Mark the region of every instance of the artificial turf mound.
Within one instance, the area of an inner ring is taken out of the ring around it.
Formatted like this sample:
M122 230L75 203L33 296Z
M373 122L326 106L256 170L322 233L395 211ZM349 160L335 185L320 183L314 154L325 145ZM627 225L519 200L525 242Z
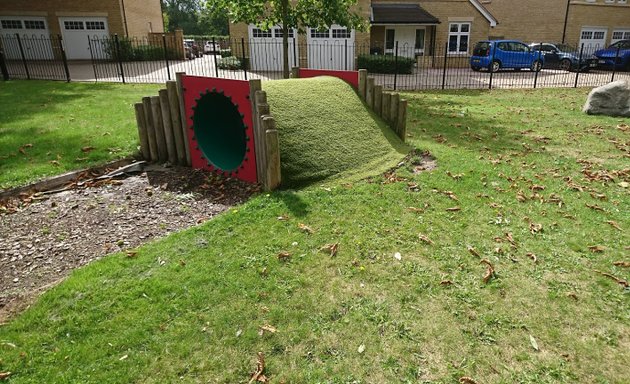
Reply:
M315 78L282 80L264 83L264 89L267 93L271 113L276 120L279 133L282 167L282 187L299 187L337 175L349 176L366 174L380 168L385 169L404 155L408 150L389 127L377 116L367 108L350 85L339 79L331 77L319 77Z

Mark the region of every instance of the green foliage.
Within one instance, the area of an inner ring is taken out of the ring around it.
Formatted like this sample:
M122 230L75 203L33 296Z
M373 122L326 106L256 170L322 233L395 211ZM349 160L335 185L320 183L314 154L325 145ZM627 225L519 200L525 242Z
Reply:
M160 45L138 44L135 40L124 37L119 39L119 45L117 50L116 47L115 38L111 37L104 40L103 50L109 57L112 61L141 61L164 60L165 56L164 48ZM166 57L170 60L180 59L180 56L176 50L167 47L166 52Z
M0 103L2 110L0 114L0 189L20 186L44 177L100 164L133 155L137 152L138 139L133 104L140 101L143 96L157 93L159 85L140 85L99 83L95 84L76 82L33 81L9 81L0 85ZM94 147L87 154L81 151L82 147ZM28 144L33 145L24 149L24 154L18 150Z
M399 56L397 59L393 56L389 55L358 55L357 62L358 68L366 69L371 73L378 73L391 74L395 73L402 74L411 74L415 63L414 59Z
M307 79L294 79L262 83L279 130L282 165L282 178L284 187L299 187L346 172L374 171L374 169L404 156L406 149L382 120L368 111L351 86L339 79L331 77L319 77Z
M223 57L223 58L232 56L232 52L230 48L226 49L221 49L220 52L219 51L221 57Z
M182 29L186 34L205 35L226 35L229 33L227 13L224 11L216 11L209 7L204 7L204 2L197 0L161 0L166 30L173 31L176 29Z
M225 57L217 58L217 66L219 69L232 70L236 70L243 69L242 61L238 58L233 56L227 56L229 57Z

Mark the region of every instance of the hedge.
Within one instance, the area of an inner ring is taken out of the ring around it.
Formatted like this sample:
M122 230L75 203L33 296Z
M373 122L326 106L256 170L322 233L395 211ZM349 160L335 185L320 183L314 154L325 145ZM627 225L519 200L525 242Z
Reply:
M395 56L385 55L360 55L358 58L358 68L365 69L369 72L374 73L392 74L396 73L401 74L411 74L416 61L414 59L405 57L397 57L397 64Z

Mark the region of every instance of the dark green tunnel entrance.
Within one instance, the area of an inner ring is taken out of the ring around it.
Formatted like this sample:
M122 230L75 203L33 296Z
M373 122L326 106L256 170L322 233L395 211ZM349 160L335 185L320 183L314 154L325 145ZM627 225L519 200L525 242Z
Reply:
M227 171L237 170L245 158L247 140L245 132L246 128L240 113L230 99L221 93L212 91L202 95L198 101L194 109L193 124L195 137L199 148L210 163L217 168Z

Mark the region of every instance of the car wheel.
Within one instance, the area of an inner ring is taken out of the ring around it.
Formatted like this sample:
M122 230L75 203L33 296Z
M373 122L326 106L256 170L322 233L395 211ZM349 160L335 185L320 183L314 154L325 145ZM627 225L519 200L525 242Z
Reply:
M491 72L496 72L501 68L501 64L499 61L495 60L489 65L488 70Z
M471 69L476 72L479 72L481 68L477 66L471 66Z
M534 72L539 72L542 68L542 63L540 60L535 60L532 64L531 63L530 70Z
M560 61L559 65L559 69L566 71L569 71L571 68L571 61L568 59L564 59Z

